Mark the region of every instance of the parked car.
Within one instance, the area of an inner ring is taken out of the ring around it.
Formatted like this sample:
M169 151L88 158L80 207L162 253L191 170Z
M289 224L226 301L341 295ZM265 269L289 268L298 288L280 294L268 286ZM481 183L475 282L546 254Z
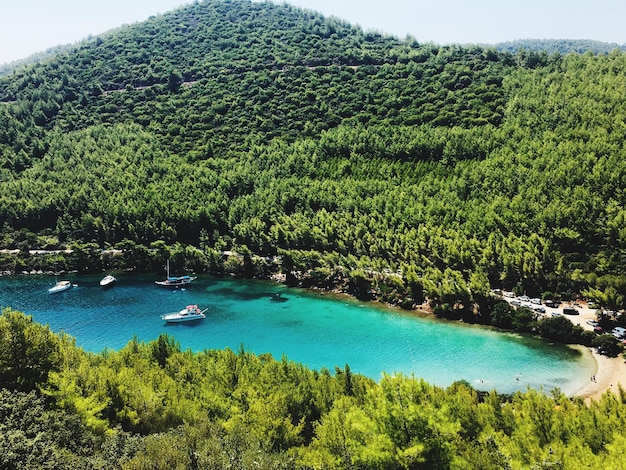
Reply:
M548 307L552 308L556 308L559 306L559 302L554 300L553 300L548 299L544 301L544 304Z
M611 332L611 333L615 338L619 339L623 339L626 335L626 328L620 327L615 327Z
M529 302L530 300L530 299L527 295L523 295L519 297L518 296L518 300L522 302Z
M541 299L537 298L531 298L530 301L532 304L540 305L541 303Z
M572 307L563 307L563 314L568 315L579 315L579 311L576 308Z

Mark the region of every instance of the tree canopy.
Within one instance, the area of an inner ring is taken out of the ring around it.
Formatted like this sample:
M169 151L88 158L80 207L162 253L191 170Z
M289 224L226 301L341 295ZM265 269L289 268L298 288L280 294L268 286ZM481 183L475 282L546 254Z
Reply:
M0 212L2 249L75 246L83 254L75 259L59 260L81 270L102 268L97 249L120 246L132 268L148 270L156 264L150 257L155 243L182 244L187 262L206 269L252 274L259 266L220 263L215 253L234 249L265 257L279 256L293 264L284 274L297 282L324 285L352 278L352 291L411 306L426 297L442 304L479 304L492 287L518 288L531 294L584 292L598 302L622 309L626 293L624 211L624 102L626 58L622 52L557 55L523 50L514 54L476 46L439 46L377 34L307 10L265 2L212 0L192 4L100 36L0 78ZM6 269L40 267L20 253L1 256Z

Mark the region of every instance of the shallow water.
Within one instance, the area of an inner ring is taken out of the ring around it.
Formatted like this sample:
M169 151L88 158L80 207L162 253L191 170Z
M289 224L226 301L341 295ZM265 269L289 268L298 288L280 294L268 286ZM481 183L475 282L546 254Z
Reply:
M186 289L163 288L154 284L155 277L118 275L118 284L104 291L98 284L100 277L66 277L79 286L65 292L51 295L46 290L55 283L51 276L13 276L0 278L0 307L11 307L31 315L38 323L49 324L53 332L63 331L75 337L79 346L96 353L104 348L119 349L135 336L141 341L152 341L164 332L176 338L183 348L195 351L229 348L235 350L241 347L258 354L269 352L278 360L283 356L316 369L350 366L351 370L379 380L384 372L412 374L436 385L447 386L456 380L466 380L478 389L508 393L529 387L550 390L556 386L569 395L583 387L595 371L595 362L590 353L517 335L501 333L478 327L420 317L401 311L362 303L355 300L325 296L264 281L237 280L202 276ZM189 304L197 304L203 309L208 308L207 319L192 323L166 324L159 316L178 310ZM283 293L283 301L271 300L272 293Z

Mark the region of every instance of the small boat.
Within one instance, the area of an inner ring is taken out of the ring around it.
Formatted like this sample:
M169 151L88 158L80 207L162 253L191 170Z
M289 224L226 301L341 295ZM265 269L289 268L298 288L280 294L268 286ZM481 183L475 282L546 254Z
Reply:
M61 280L63 281L58 281L54 286L48 289L48 293L50 294L62 292L70 289L74 286L73 285L69 280Z
M158 285L169 287L175 287L184 286L189 284L198 277L186 275L184 276L174 277L168 276L165 280L161 281L154 281Z
M189 321L205 319L205 313L207 309L201 311L197 305L188 305L183 309L178 312L170 313L162 316L161 318L167 322L173 323Z
M106 275L99 283L101 287L106 288L111 286L116 283L117 280L114 276L110 275Z
M175 287L184 286L190 284L194 280L198 278L195 276L191 276L187 275L175 277L176 276L170 276L169 259L166 266L167 276L165 280L161 281L154 281L158 285L169 287Z
M288 300L286 297L283 297L282 293L278 292L274 292L276 293L272 293L270 297L271 301L278 302L284 302Z

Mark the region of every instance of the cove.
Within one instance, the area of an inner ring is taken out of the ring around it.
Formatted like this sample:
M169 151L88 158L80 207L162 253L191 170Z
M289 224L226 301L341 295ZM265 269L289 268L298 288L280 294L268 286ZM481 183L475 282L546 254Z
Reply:
M270 353L277 359L285 357L314 369L344 367L347 363L352 371L379 380L383 373L413 375L435 385L446 386L457 380L465 380L477 389L510 393L530 387L548 392L556 387L566 394L573 394L583 386L595 372L595 362L588 350L572 348L514 334L503 333L480 327L416 316L407 312L283 286L272 282L202 276L185 289L164 288L154 284L155 276L118 275L118 284L104 291L98 284L101 276L67 276L77 287L65 292L51 295L46 290L55 283L51 276L30 275L0 277L0 308L10 307L33 316L34 320L75 337L78 345L89 351L98 352L104 349L120 349L135 336L141 341L152 341L163 333L173 336L183 348L198 352L206 349L241 348L257 354ZM196 323L167 324L159 316L178 310L189 304L197 304L203 309L208 308L206 319ZM282 293L282 301L272 300L272 293Z

